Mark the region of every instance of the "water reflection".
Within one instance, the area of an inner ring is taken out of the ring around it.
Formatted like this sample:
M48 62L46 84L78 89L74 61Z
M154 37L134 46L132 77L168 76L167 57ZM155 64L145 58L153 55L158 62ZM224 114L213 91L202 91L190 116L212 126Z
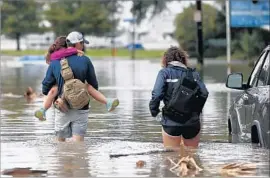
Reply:
M108 97L118 97L120 101L119 107L112 113L107 112L105 106L91 99L91 104L87 134L84 145L76 145L69 143L58 144L54 141L53 132L53 116L45 122L40 122L34 118L33 111L42 105L42 99L30 104L26 102L22 96L25 88L29 86L40 92L40 85L48 65L28 64L21 68L9 68L5 67L0 71L3 79L1 106L1 169L20 166L47 169L49 172L48 176L79 177L102 176L133 176L170 177L175 176L168 170L170 166L167 160L167 156L177 156L176 153L157 154L125 157L114 159L109 158L110 153L138 152L162 148L161 139L161 127L150 115L148 107L151 91L160 67L159 61L147 60L134 61L114 59L115 60L105 59L101 60L93 60L100 87L100 91ZM233 99L239 92L227 89L224 84L228 70L227 65L206 65L203 71L203 77L210 92L209 98L205 106L202 117L202 141L197 155L200 163L206 170L199 176L218 175L217 170L220 166L233 161L248 161L260 163L257 175L268 175L269 153L263 149L250 147L250 144L232 144L228 143L227 119L228 109ZM146 160L146 166L141 169L135 167L138 160ZM237 68L248 74L246 66L233 66L231 69L232 73Z
M55 171L54 176L75 177L89 177L90 175L89 165L88 160L88 149L85 143L78 144L70 143L61 143L57 145L55 151L51 154L56 156L52 157L55 159L50 162L55 164L54 167Z

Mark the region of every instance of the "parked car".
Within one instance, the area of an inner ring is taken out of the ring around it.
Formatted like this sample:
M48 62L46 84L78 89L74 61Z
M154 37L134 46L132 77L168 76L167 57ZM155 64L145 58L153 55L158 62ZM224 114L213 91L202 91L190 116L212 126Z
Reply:
M243 84L243 77L242 73L233 73L228 75L226 83L226 87L239 90L243 90L243 92L235 98L233 103L229 110L228 121L228 129L231 136L232 142L243 142L247 141L261 145L261 146L269 148L270 146L270 132L269 128L270 112L270 64L270 45L268 45L262 52L253 69L246 84Z

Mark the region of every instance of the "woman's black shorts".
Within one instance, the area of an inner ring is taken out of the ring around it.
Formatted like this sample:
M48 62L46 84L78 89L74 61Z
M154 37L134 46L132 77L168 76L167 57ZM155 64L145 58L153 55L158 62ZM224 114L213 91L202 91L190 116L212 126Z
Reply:
M194 123L191 125L175 126L166 126L164 125L162 126L164 131L169 135L172 136L181 136L181 135L186 139L191 139L195 137L200 131L201 127L201 124L199 120L198 122Z

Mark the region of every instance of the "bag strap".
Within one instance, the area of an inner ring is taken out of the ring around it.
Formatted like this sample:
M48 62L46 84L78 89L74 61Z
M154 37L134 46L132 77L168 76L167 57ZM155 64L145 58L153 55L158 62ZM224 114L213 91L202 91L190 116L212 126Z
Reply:
M185 76L181 75L183 76L178 78L180 86L181 85L182 85L184 78L188 78L192 80L194 80L193 73L194 70L191 68L184 68L186 69L182 69L183 74L182 72L183 75L184 72L184 75Z
M187 68L187 69L186 73L187 72L186 76L191 79L194 80L193 73L194 70L191 68Z
M66 81L72 79L74 79L74 75L73 72L68 63L67 58L62 58L60 62L61 66L61 74L65 82Z
M65 82L69 80L74 78L74 76L73 72L68 63L67 58L63 58L60 60L61 68L61 74ZM58 97L62 99L64 103L65 102L69 107L69 105L65 98L64 93L64 87L62 87L62 92Z
M194 81L197 83L197 86L192 90L194 91L198 92L196 91L200 90L200 85L199 87L197 80L194 76L194 74L193 76L195 69L193 68L189 68L188 66L187 70L186 68L184 72L185 74L183 78L182 76L179 80L179 85L183 85L183 82L186 77L188 79Z

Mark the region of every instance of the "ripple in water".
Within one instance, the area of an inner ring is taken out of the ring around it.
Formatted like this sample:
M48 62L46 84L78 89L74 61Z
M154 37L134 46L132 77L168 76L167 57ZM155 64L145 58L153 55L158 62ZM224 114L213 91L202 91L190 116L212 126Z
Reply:
M109 154L116 154L145 152L153 150L159 150L163 148L162 143L149 143L121 141L102 141L102 140L86 138L84 143L74 143L70 142L64 143L59 143L55 142L53 137L44 137L37 140L14 143L1 143L2 152L1 153L1 160L3 164L2 169L22 166L48 170L48 176L70 176L68 175L79 176L136 176L173 176L169 170L170 166L167 161L167 157L177 157L179 153L160 153L145 155L137 155L115 158L110 158ZM238 145L225 143L201 143L199 148L195 157L199 165L205 169L200 176L217 176L219 169L227 163L238 162L249 162L254 163L258 166L257 175L264 176L269 175L269 170L265 169L269 166L269 151L261 148L253 148L248 145L242 144ZM139 159L146 161L146 166L142 169L136 169L136 163Z

